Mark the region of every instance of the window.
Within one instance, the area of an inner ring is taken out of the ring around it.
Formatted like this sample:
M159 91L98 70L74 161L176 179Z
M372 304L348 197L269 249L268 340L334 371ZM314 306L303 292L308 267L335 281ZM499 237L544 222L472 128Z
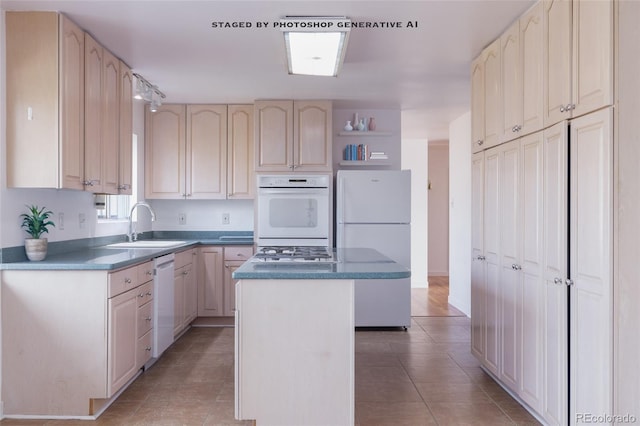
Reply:
M97 194L94 198L98 221L112 221L128 219L131 206L137 202L137 175L138 171L137 140L137 135L133 133L132 142L132 195L113 195Z

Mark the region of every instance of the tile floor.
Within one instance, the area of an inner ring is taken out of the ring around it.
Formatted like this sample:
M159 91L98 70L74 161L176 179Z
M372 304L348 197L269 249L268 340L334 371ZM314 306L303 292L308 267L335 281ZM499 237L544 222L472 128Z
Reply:
M469 350L469 319L463 316L414 316L410 330L359 330L356 334L356 425L510 425L539 424L534 418L483 372ZM228 327L194 327L179 339L154 366L139 377L97 421L67 421L2 420L0 425L90 425L94 424L117 425L228 425L253 423L235 421L233 414L233 329ZM435 305L446 303L441 294L428 302ZM444 290L433 285L427 293ZM413 299L422 297L418 291ZM444 315L457 314L452 310Z

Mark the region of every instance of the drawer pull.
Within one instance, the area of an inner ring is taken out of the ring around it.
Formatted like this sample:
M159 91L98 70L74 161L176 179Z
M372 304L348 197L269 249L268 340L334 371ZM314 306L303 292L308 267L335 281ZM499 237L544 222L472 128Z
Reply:
M150 291L149 291L145 294L148 296L152 296L152 292Z
M146 321L151 322L152 321L152 317L150 316L146 318Z
M152 348L148 346L148 347L145 348L145 351L150 352Z
M125 278L125 283L130 284L132 282L131 278Z
M143 298L145 296L144 293L140 293L138 296L138 297Z

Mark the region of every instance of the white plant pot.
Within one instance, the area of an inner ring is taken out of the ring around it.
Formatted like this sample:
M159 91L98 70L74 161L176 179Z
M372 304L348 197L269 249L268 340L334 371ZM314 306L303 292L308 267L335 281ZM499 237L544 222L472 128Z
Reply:
M25 251L28 259L32 261L39 261L44 260L47 254L48 240L45 238L36 239L34 238L25 238Z

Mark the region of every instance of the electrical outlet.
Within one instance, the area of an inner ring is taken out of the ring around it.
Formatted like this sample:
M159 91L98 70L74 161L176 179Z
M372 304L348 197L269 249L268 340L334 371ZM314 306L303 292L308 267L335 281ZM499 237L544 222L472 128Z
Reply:
M228 213L223 213L222 216L222 224L228 225L229 223L230 225L230 214Z
M186 225L186 213L179 213L178 216L178 224L181 225Z
M59 212L58 215L58 222L56 226L58 230L64 230L64 214L63 212Z
M86 217L84 213L79 213L78 217L79 223L79 227L80 229L84 229L86 220Z

